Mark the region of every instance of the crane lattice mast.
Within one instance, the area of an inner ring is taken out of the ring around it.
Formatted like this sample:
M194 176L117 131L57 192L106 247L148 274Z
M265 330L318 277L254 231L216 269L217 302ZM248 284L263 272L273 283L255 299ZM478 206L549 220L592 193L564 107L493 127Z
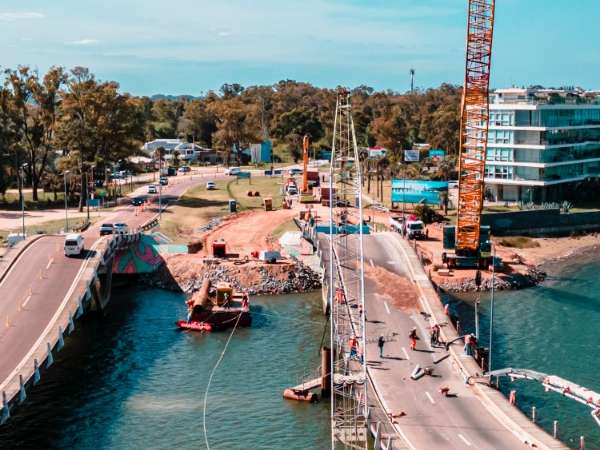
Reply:
M459 157L459 192L456 243L456 255L473 256L479 254L481 211L483 206L485 165L488 135L489 113L489 86L493 35L495 0L469 0L468 15L465 80L463 89Z
M349 91L340 88L337 98L330 171L330 245L329 296L331 327L331 391L332 449L367 449L367 397L365 341L363 232L362 187L358 150L352 117Z

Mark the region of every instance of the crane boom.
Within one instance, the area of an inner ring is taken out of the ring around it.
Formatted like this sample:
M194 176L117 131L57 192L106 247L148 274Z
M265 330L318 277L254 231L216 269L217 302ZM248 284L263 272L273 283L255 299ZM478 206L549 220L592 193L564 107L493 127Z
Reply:
M303 139L303 181L302 188L301 192L304 193L308 192L308 171L309 149L309 136L305 135Z
M494 21L495 0L469 0L468 11L465 81L463 86L459 156L459 189L456 246L457 255L475 255L479 253L480 237L481 213L483 205L485 164L488 135L489 111L489 87Z

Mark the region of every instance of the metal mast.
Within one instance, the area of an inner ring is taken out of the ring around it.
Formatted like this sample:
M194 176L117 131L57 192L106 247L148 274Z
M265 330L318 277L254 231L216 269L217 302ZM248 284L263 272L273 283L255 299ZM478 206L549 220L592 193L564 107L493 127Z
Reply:
M463 89L459 159L459 193L456 244L456 255L475 256L479 251L481 212L483 205L485 162L488 136L489 108L489 86L493 33L495 0L469 0L468 15L465 80Z
M361 175L358 150L351 111L349 91L338 89L330 171L330 253L331 257L330 274L331 353L332 381L331 391L332 449L367 449L367 403L364 301L363 221Z

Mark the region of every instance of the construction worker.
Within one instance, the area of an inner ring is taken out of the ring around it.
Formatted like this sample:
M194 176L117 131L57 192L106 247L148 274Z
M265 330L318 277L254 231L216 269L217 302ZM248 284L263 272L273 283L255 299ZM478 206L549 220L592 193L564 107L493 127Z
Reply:
M359 355L359 344L357 336L354 335L350 340L349 342L350 348L350 359L356 359L360 361L362 364L362 355Z
M437 323L432 326L431 335L431 345L438 345L439 343L440 326Z
M187 322L189 323L191 322L194 305L194 300L192 299L188 299L186 302L188 312L187 315Z
M410 347L412 351L416 350L417 332L416 327L413 327L409 335L410 343Z
M378 339L378 345L380 353L380 358L383 358L383 352L384 348L385 340L383 335L380 335Z

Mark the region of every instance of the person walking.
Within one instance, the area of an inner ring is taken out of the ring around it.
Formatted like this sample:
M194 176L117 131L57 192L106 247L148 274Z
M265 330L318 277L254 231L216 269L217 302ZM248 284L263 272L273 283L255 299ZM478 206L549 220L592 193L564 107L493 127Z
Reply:
M380 358L383 358L383 353L385 341L383 335L380 335L378 339L378 345L380 353Z
M440 344L439 343L440 326L437 323L432 326L431 337L431 344L432 346Z
M410 347L412 351L416 350L417 332L416 327L413 327L409 335L410 343Z

